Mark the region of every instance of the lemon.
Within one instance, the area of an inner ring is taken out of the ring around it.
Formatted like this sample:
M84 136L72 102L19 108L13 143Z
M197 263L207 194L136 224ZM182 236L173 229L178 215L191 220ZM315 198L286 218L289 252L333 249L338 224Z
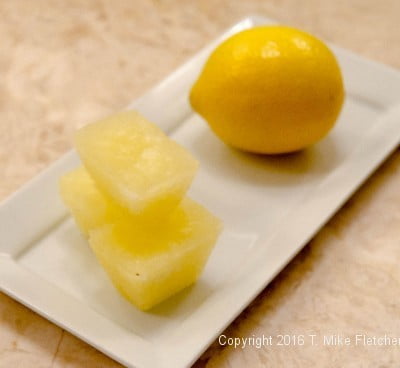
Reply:
M216 134L226 143L239 149L256 153L275 154L297 151L313 144L325 136L333 126L340 112L344 98L344 88L340 68L334 55L324 43L308 33L286 26L260 26L235 34L218 46L210 56L190 93L190 101L193 109L205 119Z

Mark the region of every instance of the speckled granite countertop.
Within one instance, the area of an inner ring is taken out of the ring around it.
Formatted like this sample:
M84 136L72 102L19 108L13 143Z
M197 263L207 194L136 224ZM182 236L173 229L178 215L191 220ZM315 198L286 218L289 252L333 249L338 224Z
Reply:
M325 39L373 59L400 68L400 2L396 0L349 0L213 1L179 1L69 0L43 1L0 1L0 198L4 198L69 149L73 130L87 122L118 110L158 81L227 27L246 15L258 13L307 30ZM245 337L281 334L329 334L352 335L360 333L372 336L400 336L400 156L398 150L276 279L226 331L225 335ZM115 367L119 365L86 344L4 295L0 293L0 367ZM223 348L216 342L194 366L199 367L399 367L400 347L392 346L305 346L250 348L241 349Z

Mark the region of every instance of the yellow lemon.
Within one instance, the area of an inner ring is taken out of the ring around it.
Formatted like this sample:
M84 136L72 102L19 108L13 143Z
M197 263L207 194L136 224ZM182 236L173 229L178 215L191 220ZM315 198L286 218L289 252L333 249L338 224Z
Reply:
M210 56L190 93L190 101L192 106L209 124L212 129L225 143L242 150L258 153L273 154L292 152L305 148L324 137L333 126L340 112L345 97L341 72L334 55L324 43L309 34L293 28L282 26L260 26L236 34L220 44Z

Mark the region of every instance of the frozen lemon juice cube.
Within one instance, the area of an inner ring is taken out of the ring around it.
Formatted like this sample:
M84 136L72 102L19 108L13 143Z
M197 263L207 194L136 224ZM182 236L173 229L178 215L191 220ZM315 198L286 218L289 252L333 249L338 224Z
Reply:
M157 225L153 223L147 224L123 222L112 225L106 225L90 232L89 241L91 247L115 286L125 297L140 309L146 310L157 304L195 282L200 274L216 241L221 228L220 221L199 204L189 199L185 198L166 220Z
M130 215L128 210L120 206L114 201L101 193L88 173L82 166L64 175L60 180L60 193L64 202L69 209L81 231L86 235L93 229L108 223L115 222L116 220L125 218Z
M198 167L198 163L187 150L166 136L161 130L134 111L126 111L102 121L87 125L78 131L75 138L76 147L82 161L99 188L122 206L137 214L149 211L154 215L161 216L168 213L182 199L193 179Z

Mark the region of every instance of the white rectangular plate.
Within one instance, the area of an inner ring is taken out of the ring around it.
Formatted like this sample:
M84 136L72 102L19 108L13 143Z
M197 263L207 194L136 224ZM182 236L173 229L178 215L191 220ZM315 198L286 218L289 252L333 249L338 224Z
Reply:
M337 125L326 139L302 153L286 157L254 157L230 150L214 136L200 117L192 112L188 104L188 92L210 51L223 39L235 32L258 24L273 23L265 18L251 17L240 22L148 93L130 106L139 110L192 152L201 162L200 171L189 193L225 221L225 228L201 278L197 284L148 313L140 312L119 296L94 258L60 201L56 184L60 175L78 164L75 152L69 153L4 202L0 208L0 289L123 364L131 367L152 368L189 366L219 334L273 278L310 239L356 189L398 145L400 138L400 74L396 71L361 58L341 49L333 47L343 70L347 95L345 106Z

